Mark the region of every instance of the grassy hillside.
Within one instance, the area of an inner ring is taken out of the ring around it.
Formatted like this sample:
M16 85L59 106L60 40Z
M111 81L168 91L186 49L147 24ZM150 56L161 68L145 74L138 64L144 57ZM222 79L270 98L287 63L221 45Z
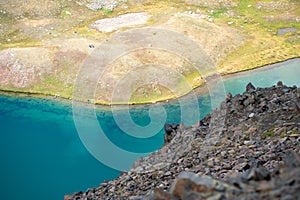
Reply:
M71 98L78 71L86 59L94 50L90 45L97 47L116 32L106 33L100 32L90 28L91 24L100 19L112 17L127 13L146 12L152 16L145 25L138 27L156 26L166 28L183 34L197 42L205 51L216 67L215 71L226 74L250 69L300 56L300 2L296 0L281 0L277 1L263 0L225 0L221 1L185 0L166 1L154 0L139 0L115 1L119 5L112 10L106 8L111 5L91 11L88 7L94 0L69 1L65 0L47 0L42 2L35 0L2 0L0 6L0 88L6 90L23 91L56 95ZM171 53L161 52L154 50L149 53L146 49L134 52L130 52L107 67L103 80L97 87L96 95L94 101L101 103L109 103L116 84L125 77L129 70L134 70L135 66L151 64L161 64L182 74L185 80L171 79L178 90L178 95L155 82L149 85L136 87L131 98L131 103L140 103L158 101L176 97L188 93L190 89L181 89L183 82L188 82L192 89L204 83L204 78L209 72L200 74L189 65L184 58L177 57ZM158 73L156 78L163 80L168 78ZM127 30L131 28L122 28L118 31ZM286 28L294 28L285 33ZM141 71L142 75L148 71Z

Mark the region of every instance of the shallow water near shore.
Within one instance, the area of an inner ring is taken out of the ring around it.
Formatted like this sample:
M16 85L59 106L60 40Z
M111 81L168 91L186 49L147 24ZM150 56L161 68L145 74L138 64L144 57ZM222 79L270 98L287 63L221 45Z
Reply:
M84 191L92 187L96 187L103 181L112 179L118 176L120 172L104 165L98 161L86 150L77 133L73 118L71 102L53 100L28 97L10 97L4 95L0 97L0 123L1 127L0 136L0 174L1 180L0 184L1 199L9 200L24 199L36 200L40 199L49 200L63 199L63 196L80 190ZM276 84L279 79L285 84L290 86L295 85L300 86L300 60L296 59L278 65L274 67L242 73L226 77L223 81L226 91L235 94L244 92L246 84L251 81L255 87L269 87ZM137 152L151 152L161 147L163 143L163 130L154 136L146 139L140 139L129 136L123 132L114 121L112 111L107 107L98 106L96 112L99 123L106 135L115 145L127 150ZM136 124L143 126L149 124L151 120L148 114L149 105L130 108L131 116ZM162 104L167 112L166 123L179 123L181 119L180 103L175 100L168 104ZM198 96L200 115L191 117L200 119L212 110L210 94L203 94ZM189 107L190 99L185 97L184 104ZM225 98L220 96L220 101Z

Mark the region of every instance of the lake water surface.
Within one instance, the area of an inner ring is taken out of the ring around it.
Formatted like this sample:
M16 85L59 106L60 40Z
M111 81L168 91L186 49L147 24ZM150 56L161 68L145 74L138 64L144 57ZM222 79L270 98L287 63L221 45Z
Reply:
M63 199L63 195L98 186L103 181L112 179L118 176L120 172L104 165L97 160L86 150L79 137L74 124L71 102L54 100L50 98L12 97L0 95L0 124L1 128L0 135L0 187L1 199L10 200L26 199L33 200L54 200ZM278 80L282 80L285 84L290 86L295 85L300 86L300 58L263 70L256 70L224 78L223 81L226 91L235 94L243 92L247 83L251 82L257 87L268 87L276 84ZM114 121L111 110L107 107L98 106L97 111L98 121L106 135L114 144L129 151L140 152L148 152L155 151L163 145L163 130L154 136L146 139L139 139L124 134ZM180 104L173 100L170 104L163 104L167 114L166 123L179 123L181 119ZM130 108L131 117L138 124L145 127L150 121L148 110L149 106ZM212 110L211 101L209 94L202 94L197 97L200 111L199 119ZM184 103L189 104L188 97Z

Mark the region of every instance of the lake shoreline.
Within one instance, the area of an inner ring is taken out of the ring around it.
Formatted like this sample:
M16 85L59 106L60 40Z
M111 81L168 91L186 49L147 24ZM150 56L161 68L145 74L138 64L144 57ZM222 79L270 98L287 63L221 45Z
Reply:
M25 97L40 98L44 98L56 100L64 102L72 102L74 101L83 103L89 105L93 105L101 107L112 107L112 106L121 108L130 106L132 108L136 108L148 106L155 104L163 103L171 103L179 100L183 100L188 98L192 95L202 95L207 93L208 89L204 83L184 95L176 98L167 99L158 101L152 103L148 102L144 103L121 104L98 103L94 103L72 99L71 97L65 97L58 95L41 93L39 92L35 92L15 90L4 89L0 89L0 95L10 96L15 97ZM300 61L300 57L296 57L285 60L273 63L268 64L263 66L259 66L251 69L239 71L233 73L225 74L220 75L221 79L225 79L233 77L247 74L255 72L263 71L279 67L285 63L298 62ZM215 77L209 76L205 78L210 81L214 81Z
M85 199L122 199L151 200L162 199L169 200L175 198L187 199L186 194L194 194L203 199L211 198L216 199L223 197L227 199L235 199L239 198L246 199L253 198L253 192L258 199L278 199L279 195L275 196L278 191L286 191L280 193L282 198L286 195L293 195L292 199L299 195L300 176L296 176L300 168L299 132L300 106L298 100L300 89L296 86L289 87L279 82L275 86L256 88L248 88L241 94L224 98L217 108L213 110L194 126L187 126L181 125L173 131L169 141L164 144L162 148L136 161L129 172L124 172L117 178L100 184L95 188L73 193L65 196L64 200ZM285 181L291 182L290 179L296 184L286 184ZM284 172L282 163L286 165ZM187 173L192 176L182 176Z
M240 75L248 74L254 72L264 71L269 69L273 69L274 68L279 67L284 63L288 63L300 61L300 57L296 57L285 60L273 63L270 63L266 65L256 67L251 69L239 71L222 75L220 75L224 78L228 78L233 77Z

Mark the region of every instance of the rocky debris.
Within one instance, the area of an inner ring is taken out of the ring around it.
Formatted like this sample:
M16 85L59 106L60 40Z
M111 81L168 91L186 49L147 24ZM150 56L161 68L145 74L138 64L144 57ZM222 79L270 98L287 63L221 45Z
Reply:
M256 3L256 7L259 9L264 9L269 11L282 10L289 10L293 5L293 3L289 2L278 1L262 2L263 1Z
M150 155L154 155L153 156L149 156L142 158L138 159L134 164L131 170L132 172L139 173L148 173L163 169L170 166L174 161L175 160L177 160L185 155L190 151L192 147L190 144L194 141L195 137L195 133L193 131L189 131L190 129L186 127L182 124L180 124L179 129L178 127L176 133L173 134L173 138L169 143L164 145L162 148L155 152ZM178 162L182 161L179 160Z
M88 8L94 11L96 11L102 9L112 10L118 6L120 4L117 1L113 0L88 0L84 2L82 1L77 1L76 3L80 5L84 5Z
M173 123L171 124L165 124L164 127L165 134L164 135L164 143L166 144L170 142L174 137L176 133L176 131L179 127L181 125Z
M220 200L231 199L297 199L300 195L300 155L294 152L288 152L284 164L279 167L276 172L271 174L265 167L261 166L247 170L245 173L241 173L237 176L225 181L220 181L205 175L198 175L194 173L186 172L182 172L176 179L171 188L170 192L160 190L156 190L144 199L151 200L169 200L176 199L189 200L212 199Z
M150 15L144 12L139 12L141 13L130 13L122 15L117 16L112 18L105 18L97 21L90 26L90 28L95 29L101 32L111 32L120 28L124 27L128 27L137 25L141 25L146 23L150 17Z
M232 94L230 93L229 92L226 96L226 102L227 102L231 101L232 98Z
M279 82L276 87L264 88L257 88L234 96L228 95L227 101L222 102L219 108L214 110L195 126L191 127L180 126L176 131L174 138L159 150L142 159L137 160L131 170L123 173L116 179L103 183L97 188L83 192L79 192L65 197L66 200L75 199L79 200L88 199L148 199L152 200L157 199L163 200L170 199L261 199L297 199L300 194L300 114L299 110L300 98L300 89L295 86L288 87Z

